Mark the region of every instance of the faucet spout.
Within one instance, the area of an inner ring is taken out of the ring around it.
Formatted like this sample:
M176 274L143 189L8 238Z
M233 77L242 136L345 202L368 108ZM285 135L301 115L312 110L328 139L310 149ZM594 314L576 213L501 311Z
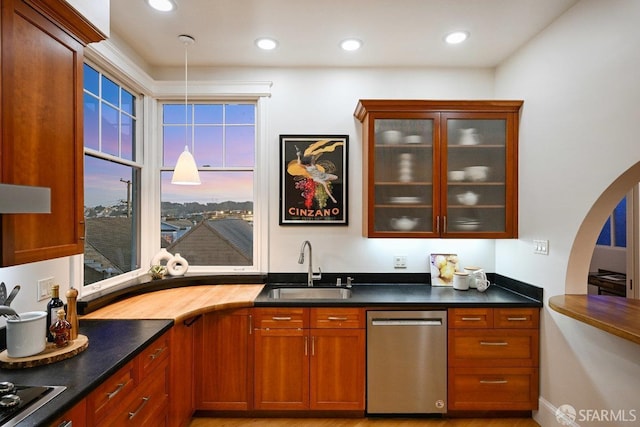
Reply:
M305 252L305 248L308 247L309 251L308 271L307 284L309 287L313 287L313 281L321 279L321 271L319 268L319 272L316 276L313 272L312 259L312 247L311 243L307 240L305 240L302 245L300 251L298 262L300 264L304 264Z

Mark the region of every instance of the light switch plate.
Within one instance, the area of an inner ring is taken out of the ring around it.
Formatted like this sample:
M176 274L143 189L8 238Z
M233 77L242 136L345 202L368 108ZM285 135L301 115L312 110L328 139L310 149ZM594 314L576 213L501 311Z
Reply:
M405 256L394 256L394 268L398 269L407 268L407 257Z
M45 300L51 298L51 289L54 283L54 277L51 277L38 280L38 301Z
M547 240L533 240L534 246L534 254L548 255L549 253L549 241Z

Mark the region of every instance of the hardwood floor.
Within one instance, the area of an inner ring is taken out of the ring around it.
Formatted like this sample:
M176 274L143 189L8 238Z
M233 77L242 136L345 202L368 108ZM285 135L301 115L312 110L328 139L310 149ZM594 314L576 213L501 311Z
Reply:
M392 418L283 418L193 418L189 427L540 427L533 419L519 418L487 419L443 419L397 418Z

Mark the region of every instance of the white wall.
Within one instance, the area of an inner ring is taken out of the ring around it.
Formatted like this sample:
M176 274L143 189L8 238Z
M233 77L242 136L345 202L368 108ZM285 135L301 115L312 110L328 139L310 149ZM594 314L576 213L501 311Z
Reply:
M637 24L640 14L640 2L633 0L582 0L498 69L496 75L496 97L525 98L520 133L519 240L496 242L496 270L508 276L544 287L545 299L565 292L565 288L585 292L590 257L595 241L606 216L630 187L611 186L618 194L604 196L608 201L599 212L592 212L583 229L582 245L573 245L580 227L592 206L616 179L640 160L640 137L638 133L638 118L640 114L640 85L637 80L640 63L640 35ZM554 312L545 306L542 322L541 375L541 394L543 406L537 417L543 426L558 426L551 410L563 404L570 404L578 409L617 410L636 410L636 422L580 422L580 425L640 425L640 411L637 386L640 375L640 346L616 337ZM550 241L550 256L533 255L531 239L544 238ZM581 262L570 264L571 251L580 256L571 257ZM569 274L572 270L578 273L575 280Z

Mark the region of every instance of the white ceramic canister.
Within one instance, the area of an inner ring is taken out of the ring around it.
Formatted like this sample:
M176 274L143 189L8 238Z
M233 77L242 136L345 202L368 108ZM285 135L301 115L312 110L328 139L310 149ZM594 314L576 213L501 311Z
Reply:
M46 344L46 312L42 311L19 313L20 319L7 319L6 324L6 333L7 355L14 358L33 356L45 350Z
M466 272L456 272L454 273L453 284L453 288L457 290L468 290L469 288L469 274Z

